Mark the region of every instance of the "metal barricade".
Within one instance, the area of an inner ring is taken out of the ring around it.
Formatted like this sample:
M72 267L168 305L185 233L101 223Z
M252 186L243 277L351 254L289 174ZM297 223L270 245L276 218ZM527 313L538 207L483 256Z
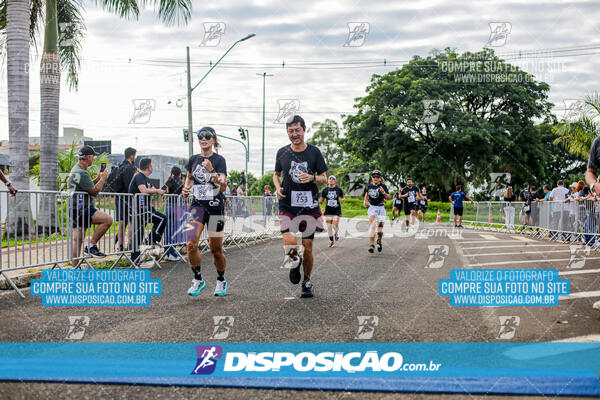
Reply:
M600 234L600 201L587 199L569 199L565 201L535 201L527 205L522 202L476 202L473 206L476 210L468 210L466 203L463 213L463 222L475 228L498 231L512 232L529 235L533 237L559 240L564 243L571 242L582 243L596 248L600 247L600 242L597 238ZM450 221L453 222L453 211L451 207Z
M12 271L41 267L62 268L139 268L146 259L150 265L160 268L160 261L168 257L186 262L187 238L186 232L190 218L190 201L179 195L154 195L110 193L99 193L95 198L84 192L23 191L12 197L8 191L0 191L0 235L2 242L0 253L0 275L23 297L22 293L11 278ZM228 197L225 209L224 246L241 247L271 239L280 235L277 214L277 198L239 196ZM209 249L207 229L202 232L199 248L202 252Z

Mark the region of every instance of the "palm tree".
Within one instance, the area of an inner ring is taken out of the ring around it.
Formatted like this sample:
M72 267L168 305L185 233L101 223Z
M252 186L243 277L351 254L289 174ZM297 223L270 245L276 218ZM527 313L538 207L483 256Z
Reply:
M585 96L581 101L576 103L577 107L576 109L577 114L575 120L564 119L558 123L553 127L553 131L557 137L554 142L556 144L562 144L568 151L577 156L587 158L592 144L595 138L600 135L600 94L596 93Z
M12 0L0 6L5 15L0 19L3 23L6 36L7 58L8 114L10 153L10 180L21 190L29 188L28 176L29 116L29 52L30 30L30 5L29 0ZM9 233L25 235L29 232L29 202L27 196L22 195L10 200L9 205L14 211L7 220L6 229Z

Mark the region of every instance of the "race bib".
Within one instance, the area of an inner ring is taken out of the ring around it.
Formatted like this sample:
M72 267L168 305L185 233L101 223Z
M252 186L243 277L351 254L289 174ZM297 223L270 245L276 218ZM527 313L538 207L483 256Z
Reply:
M327 202L327 206L330 207L338 207L338 203L337 199L328 199Z
M413 193L411 192L409 192L408 201L409 202L411 203L415 201L415 197Z
M291 191L291 207L312 207L313 203L312 192L310 191Z
M195 199L198 200L213 200L214 198L214 189L212 185L210 184L199 184L193 186L193 194Z

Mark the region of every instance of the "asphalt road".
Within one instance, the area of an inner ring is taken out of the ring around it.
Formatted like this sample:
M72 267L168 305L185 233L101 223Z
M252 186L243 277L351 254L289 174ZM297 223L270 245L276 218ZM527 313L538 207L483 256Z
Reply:
M150 307L42 307L40 298L28 295L22 300L14 293L0 293L0 341L64 341L69 329L69 316L89 316L89 322L82 341L97 342L192 342L213 341L214 316L233 317L232 327L224 341L355 341L360 340L414 342L442 341L461 342L509 341L526 342L569 340L600 341L600 315L590 307L600 294L600 262L600 252L587 254L583 263L570 264L572 251L569 245L508 234L465 229L459 237L452 235L452 230L432 224L425 226L426 237L400 237L400 223L392 226L387 223L383 253L367 253L368 239L354 229L332 248L328 248L328 239L322 235L315 240L315 267L312 278L315 288L315 298L300 299L300 287L289 282L286 270L279 267L283 258L282 245L280 240L227 251L228 296L221 298L212 296L216 275L209 256L203 261L203 275L209 286L196 298L185 295L193 277L188 267L180 262L165 263L161 270L152 269L152 278L162 279L162 296L153 298ZM577 298L565 298L555 307L451 307L447 297L438 296L438 280L448 277L451 268L557 268L571 283L571 293L578 293ZM314 398L314 392L249 390L136 386L98 385L35 383L0 383L0 398L70 397L135 398L211 398L215 397ZM378 322L370 339L358 339L360 316L377 317ZM510 339L499 337L502 316L517 316L519 323ZM448 252L439 268L428 266L430 247L448 245ZM367 395L342 392L318 392L318 397L339 398L362 397ZM435 398L431 395L405 394L402 398ZM389 398L389 394L367 394L371 398ZM436 398L465 398L439 394Z

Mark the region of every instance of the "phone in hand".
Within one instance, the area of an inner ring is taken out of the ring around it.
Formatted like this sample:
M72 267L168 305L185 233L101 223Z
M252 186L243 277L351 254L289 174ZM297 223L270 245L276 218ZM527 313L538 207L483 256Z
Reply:
M161 190L166 191L167 190L167 186L165 183L161 188Z
M108 163L101 163L100 172L104 172L106 168L107 164Z

